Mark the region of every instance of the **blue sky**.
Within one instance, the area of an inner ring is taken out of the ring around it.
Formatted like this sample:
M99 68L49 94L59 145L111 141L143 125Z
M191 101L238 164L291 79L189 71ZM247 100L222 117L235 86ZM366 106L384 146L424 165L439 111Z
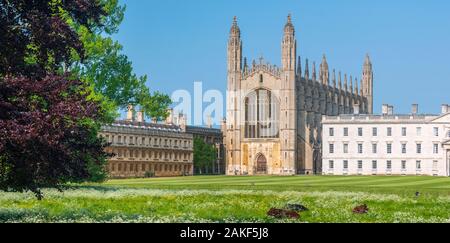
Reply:
M152 90L158 90L169 94L178 89L194 90L193 81L202 81L204 89L226 90L226 44L233 16L237 16L242 35L244 56L251 60L263 55L270 63L280 65L280 47L283 27L286 21L286 16L291 12L296 31L300 56L320 63L323 53L327 55L330 67L360 78L365 54L370 53L375 72L375 112L380 113L382 103L394 104L397 113L409 113L411 104L418 103L422 113L439 113L441 104L450 102L450 1L442 0L275 0L121 0L127 7L125 18L119 32L115 37L124 47L124 53L128 55L132 62L136 73L140 75L147 74L149 78L149 85Z

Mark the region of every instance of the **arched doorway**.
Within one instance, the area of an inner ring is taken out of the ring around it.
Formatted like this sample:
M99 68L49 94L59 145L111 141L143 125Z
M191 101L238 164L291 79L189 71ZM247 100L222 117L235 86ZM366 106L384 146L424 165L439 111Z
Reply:
M257 157L257 164L256 162L257 167L256 172L258 174L267 174L267 160L265 156L261 154Z

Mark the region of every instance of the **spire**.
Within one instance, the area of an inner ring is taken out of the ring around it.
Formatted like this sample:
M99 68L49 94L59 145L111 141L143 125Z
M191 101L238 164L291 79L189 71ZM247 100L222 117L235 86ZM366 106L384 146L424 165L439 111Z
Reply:
M301 62L301 58L302 57L298 56L297 69L297 76L300 77L302 76L302 71Z
M364 62L363 69L363 74L367 74L368 75L372 73L372 65L369 54L367 54Z
M305 78L308 82L309 78L309 61L307 57L305 67Z
M365 97L368 101L367 108L369 114L373 114L373 81L374 77L373 74L373 69L369 54L367 54L364 62L363 69L363 74L361 82L361 96Z
M320 63L319 68L319 77L320 81L323 81L323 65L324 64Z
M341 91L343 87L342 86L342 78L341 71L339 71L339 81L338 79L339 84L339 88Z
M296 43L294 26L293 26L290 15L289 14L287 22L284 28L284 34L282 40L282 70L291 72L293 73L290 74L295 75L296 70L296 62L297 56L296 52L297 48L296 47L297 43Z
M364 65L367 66L371 66L372 65L369 54L367 52Z
M312 73L312 77L313 81L316 81L317 79L316 69L316 65L314 61L313 63L313 67L311 68L313 68Z
M372 65L369 54L366 54L366 55L363 67L363 75L371 75L372 73Z
M234 15L233 22L230 32L230 36L235 37L240 37L240 29L237 22L237 17L235 16Z
M322 60L322 62L320 66L320 73L322 84L327 85L329 85L329 66L326 59L326 55L324 53Z
M324 69L328 69L328 65L327 61L326 56L327 55L323 54L322 63Z
M348 90L348 85L347 74L345 74L344 77L344 88L347 93Z
M248 68L247 59L248 58L244 57L244 70L243 70L245 74L248 70Z
M229 89L236 90L234 89L239 89L240 83L241 82L237 82L237 77L241 76L242 70L242 42L240 36L240 30L237 23L237 19L238 18L234 17L232 26L230 32L227 49L228 49L227 54L228 73L230 74L228 81ZM230 77L234 75L237 76Z
M333 86L334 88L338 87L336 85L336 72L334 68L333 71L333 75L332 73L333 77L332 75Z
M353 87L353 79L351 74L350 76L350 80L349 78L350 84L350 93L353 93L354 92Z
M355 88L355 93L358 97L359 93L359 89L358 80L359 79L355 78L356 87Z
M289 33L294 34L295 30L294 29L294 25L292 23L291 15L290 13L287 17L287 22L284 29L286 35L287 34Z

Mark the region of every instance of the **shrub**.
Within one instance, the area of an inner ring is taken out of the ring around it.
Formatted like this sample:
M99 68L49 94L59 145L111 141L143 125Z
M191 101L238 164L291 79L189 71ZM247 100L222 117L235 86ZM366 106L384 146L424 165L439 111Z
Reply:
M145 176L144 174L145 178L151 178L155 177L155 173L152 171L149 171L145 172Z

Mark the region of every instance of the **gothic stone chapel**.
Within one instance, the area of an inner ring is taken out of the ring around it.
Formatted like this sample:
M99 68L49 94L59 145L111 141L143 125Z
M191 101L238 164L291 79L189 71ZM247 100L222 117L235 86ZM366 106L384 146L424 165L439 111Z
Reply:
M281 46L282 50L281 67L267 63L261 58L249 65L243 55L243 46L240 29L235 16L228 41L228 73L227 118L225 126L224 141L226 147L227 175L257 175L261 174L278 175L312 174L321 173L322 169L321 161L322 139L321 123L323 115L355 114L353 113L373 114L373 74L372 65L368 55L365 60L360 88L358 88L358 80L344 74L343 82L340 73L336 76L334 69L330 78L329 66L324 54L317 77L315 63L312 66L311 77L307 58L305 68L301 68L301 58L297 56L297 42L295 36L295 31L290 15L284 28Z

